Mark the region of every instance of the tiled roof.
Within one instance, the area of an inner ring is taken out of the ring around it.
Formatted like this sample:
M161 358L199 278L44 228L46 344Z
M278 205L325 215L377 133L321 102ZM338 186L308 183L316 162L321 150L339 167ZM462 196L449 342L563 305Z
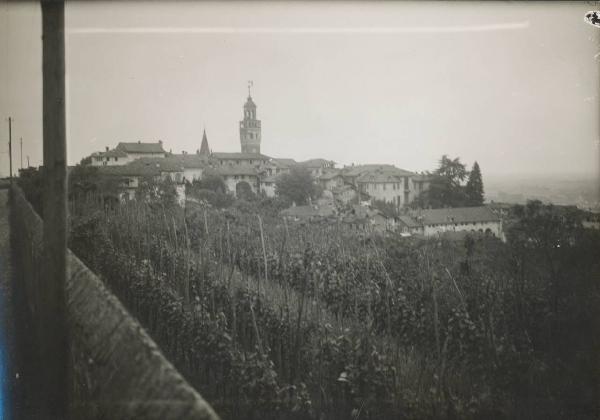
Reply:
M246 175L253 176L258 176L257 170L253 166L247 165L225 165L216 168L217 174L224 176Z
M402 177L411 176L413 173L397 168L387 168L383 169L377 169L373 171L370 171L363 173L356 178L356 182L359 183L377 182L382 183L393 183L400 182Z
M452 208L436 209L422 210L419 215L419 220L425 225L456 223L490 222L500 221L500 219L488 206L483 206L481 207L474 207Z
M153 158L140 158L136 159L128 164L123 166L153 166L157 168L161 172L183 172L183 166L180 160L172 156L164 158L159 157Z
M179 162L172 158L139 158L125 165L103 166L98 166L99 172L106 175L121 176L158 176L162 173L167 172L182 172L183 168Z
M263 154L255 153L245 153L235 152L231 153L223 152L214 152L211 156L217 159L226 160L226 159L231 160L268 160L271 158Z
M204 168L209 166L209 161L207 156L200 154L179 154L175 155L172 155L172 158L177 159L182 167L189 169L193 169Z
M322 168L333 164L335 162L324 159L319 158L315 159L311 159L301 162L298 163L298 165L311 168Z
M104 166L97 166L98 170L100 174L111 176L152 176L152 177L160 175L160 170L158 167L150 165L146 166L144 165L134 165L128 164L126 165Z
M347 166L341 169L343 175L352 176L357 176L365 172L375 170L381 168L393 168L393 165L383 164L365 164L363 165Z
M162 142L152 143L144 143L137 141L139 142L121 142L117 145L116 149L122 151L126 153L166 153L162 146Z
M277 165L281 167L291 167L295 165L297 165L297 163L294 159L284 158L275 158L270 162L274 162Z

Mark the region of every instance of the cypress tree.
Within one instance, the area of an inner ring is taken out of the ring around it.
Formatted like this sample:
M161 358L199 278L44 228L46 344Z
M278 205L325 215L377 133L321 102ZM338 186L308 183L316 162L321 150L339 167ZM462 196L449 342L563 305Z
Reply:
M469 206L479 206L483 205L484 198L484 194L482 178L480 168L477 162L474 162L473 167L469 175L468 181L466 185L466 190L467 198Z

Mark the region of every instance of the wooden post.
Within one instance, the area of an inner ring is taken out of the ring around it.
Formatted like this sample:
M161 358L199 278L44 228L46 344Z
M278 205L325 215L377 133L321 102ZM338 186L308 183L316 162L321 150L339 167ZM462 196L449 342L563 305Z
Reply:
M12 184L12 177L13 173L12 168L12 117L8 117L9 127L9 177Z
M47 412L45 419L67 419L68 361L68 346L65 287L66 281L67 217L66 150L65 75L64 0L41 0L42 18L43 62L43 171L45 186L43 204L44 232L43 230L45 275L40 284L40 312L39 316L42 353L44 358L44 401Z

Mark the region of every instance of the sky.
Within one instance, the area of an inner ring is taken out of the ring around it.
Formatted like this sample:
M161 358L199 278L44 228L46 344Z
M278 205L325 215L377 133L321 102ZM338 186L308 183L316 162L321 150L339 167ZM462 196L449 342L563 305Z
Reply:
M252 94L262 126L262 152L270 156L301 160L318 157L334 160L340 166L353 163L388 163L413 171L433 170L442 154L460 158L468 166L478 160L484 175L598 175L600 154L599 109L600 29L583 22L584 14L595 7L594 3L541 3L286 2L95 2L68 2L66 6L67 134L69 164L74 164L93 152L116 146L119 141L163 141L166 150L193 152L199 148L204 128L212 151L240 151L239 125L250 79L253 83ZM19 138L23 138L23 161L38 166L42 157L41 13L39 4L1 1L0 15L0 175L8 174L8 115L13 117L13 167L20 167Z

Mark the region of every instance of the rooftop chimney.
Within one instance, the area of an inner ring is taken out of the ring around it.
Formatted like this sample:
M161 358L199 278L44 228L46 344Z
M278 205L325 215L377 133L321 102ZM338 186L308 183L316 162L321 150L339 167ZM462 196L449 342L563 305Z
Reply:
M109 151L109 147L107 146L105 148L107 153Z

